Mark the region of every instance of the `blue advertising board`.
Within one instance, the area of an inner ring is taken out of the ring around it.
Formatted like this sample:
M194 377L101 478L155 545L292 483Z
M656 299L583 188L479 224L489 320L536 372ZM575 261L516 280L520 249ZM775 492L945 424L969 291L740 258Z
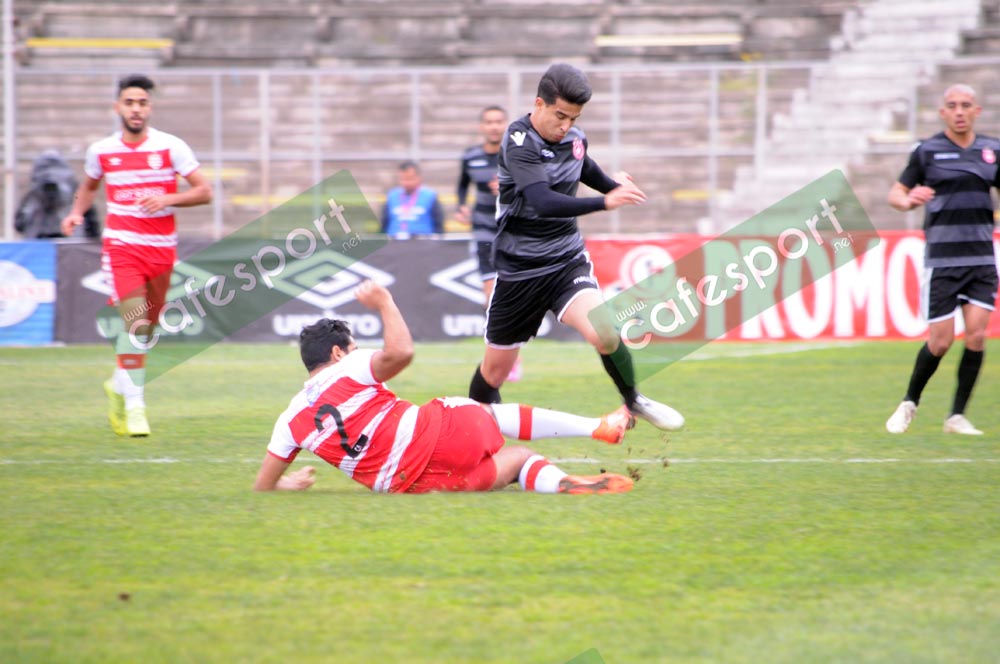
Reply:
M47 241L23 241L25 242L0 243L0 345L34 345L47 344L53 342L56 286L56 245Z

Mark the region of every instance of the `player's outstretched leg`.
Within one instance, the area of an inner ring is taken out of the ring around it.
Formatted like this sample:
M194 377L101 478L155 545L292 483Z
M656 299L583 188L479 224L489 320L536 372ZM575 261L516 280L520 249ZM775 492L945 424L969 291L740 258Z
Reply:
M598 418L592 418L520 404L495 404L490 407L502 434L509 438L517 438L521 440L534 440L542 438L589 437L611 444L620 444L624 438L626 431L634 427L635 421L628 409L624 406L613 412Z
M589 494L621 493L631 491L634 483L629 477L608 473L592 476L576 476L567 474L540 455L533 455L527 459L518 476L518 480L524 490L544 493Z
M496 467L496 479L491 489L502 489L516 480L525 491L552 494L557 493L578 494L585 493L600 494L629 492L633 487L633 482L630 478L610 473L604 473L594 476L575 476L567 474L542 456L525 447L519 446L505 446L491 457Z
M615 335L601 334L596 330L589 317L590 312L603 305L603 301L597 289L579 292L577 296L561 315L560 321L578 331L599 353L603 366L621 395L625 404L633 414L647 421L654 426L662 430L673 431L681 429L684 425L684 417L673 408L649 398L638 391L631 354L625 344Z
M638 392L635 382L632 358L625 344L619 343L615 351L609 354L601 354L602 364L621 394L629 410L635 415L645 420L661 430L672 431L681 429L685 422L684 418L679 412L667 405L656 401Z

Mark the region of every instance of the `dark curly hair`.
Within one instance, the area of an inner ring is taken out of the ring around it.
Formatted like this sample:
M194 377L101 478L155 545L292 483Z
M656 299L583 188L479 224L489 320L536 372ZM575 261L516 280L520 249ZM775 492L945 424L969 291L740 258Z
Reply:
M311 372L315 369L329 362L331 353L335 345L346 352L352 340L352 332L345 321L325 318L303 328L299 336L300 354L307 371Z

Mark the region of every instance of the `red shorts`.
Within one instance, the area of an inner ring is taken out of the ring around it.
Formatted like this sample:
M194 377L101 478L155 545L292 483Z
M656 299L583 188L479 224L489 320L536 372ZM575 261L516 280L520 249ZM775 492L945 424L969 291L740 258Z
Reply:
M108 303L117 306L128 300L139 298L144 299L143 318L156 323L159 319L159 314L165 303L176 254L175 249L152 248L105 244L102 253L102 268L106 281L112 292Z
M470 399L454 397L433 400L420 408L433 408L438 410L441 424L439 435L429 461L423 472L406 491L410 493L421 493L433 491L486 491L491 489L498 473L492 456L503 447L505 441L491 413L484 409L481 404Z

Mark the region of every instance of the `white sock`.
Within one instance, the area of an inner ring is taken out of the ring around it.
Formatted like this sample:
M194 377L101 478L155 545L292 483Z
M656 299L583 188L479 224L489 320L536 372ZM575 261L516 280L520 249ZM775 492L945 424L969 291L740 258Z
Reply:
M544 438L573 437L590 437L600 424L600 418L588 418L567 413L520 404L493 404L492 408L502 434L507 437L529 440Z
M113 378L113 384L116 392L124 396L126 409L130 409L134 407L144 407L144 389L142 385L136 385L133 381L131 374L135 373L137 370L127 370L117 366Z
M536 454L532 456L525 462L519 474L519 482L524 491L532 491L540 493L557 493L559 489L559 483L567 474L551 463L545 457Z
M120 334L116 340L116 350L118 367L115 372L114 381L116 390L125 397L125 406L127 410L136 407L144 407L145 359L147 349L143 346L133 344L129 334Z

